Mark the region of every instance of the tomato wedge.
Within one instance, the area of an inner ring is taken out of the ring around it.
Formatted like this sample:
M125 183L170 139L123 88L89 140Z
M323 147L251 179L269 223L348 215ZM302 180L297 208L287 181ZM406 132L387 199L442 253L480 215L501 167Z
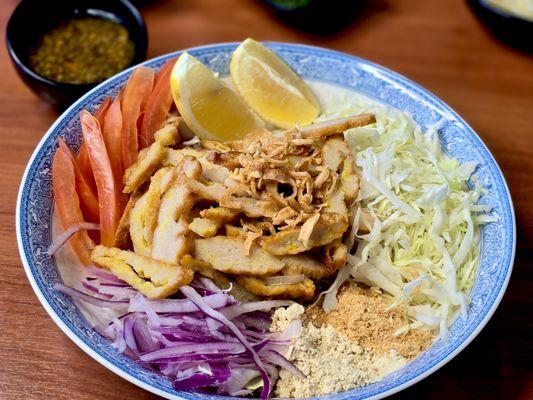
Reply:
M89 158L87 150L85 143L83 143L80 148L77 159L81 171L85 178L86 182L90 185L92 189L96 192L96 185Z
M123 173L121 161L121 137L122 123L121 100L120 96L117 96L111 104L106 114L102 132L108 155L115 180L115 184L120 202L119 211L121 215L128 200L127 195L123 194L122 191L123 187L122 180Z
M99 203L101 245L110 246L114 246L116 229L120 218L120 202L118 198L118 191L116 186L112 168L98 120L87 111L83 110L80 114L80 118L84 140L86 145L91 165L95 178Z
M79 197L81 210L86 221L98 223L99 221L99 210L98 199L95 191L86 179L81 169L77 160L64 140L61 137L58 141L59 147L69 158L74 168L76 189Z
M78 156L78 164L84 176L86 181L91 187L96 192L96 186L90 162L85 144L82 144ZM111 102L109 97L106 97L102 103L99 106L94 115L99 122L101 127L103 126L103 122L107 111L109 107Z
M62 148L58 148L55 153L52 165L52 180L55 203L55 208L61 223L63 231L84 221L76 188L75 169L71 158ZM88 235L87 230L81 230L73 235L68 241L77 256L84 265L90 265L90 251L95 245Z
M122 169L125 170L136 161L139 149L138 142L138 135L137 122L142 110L142 106L146 104L148 97L152 90L154 78L154 74L152 68L142 67L138 67L133 72L124 89L122 100L122 118L123 120L121 138L122 156Z
M121 183L122 176L123 174L121 162L121 138L122 122L121 99L117 96L111 104L106 114L103 126L103 136L106 147L113 172L116 178L117 182ZM117 186L121 189L121 184Z
M101 127L104 123L104 119L108 109L111 103L110 97L106 97L102 103L100 104L98 108L94 114L94 116L98 121Z
M139 145L142 147L150 146L154 141L154 133L161 128L172 105L173 100L170 85L170 76L176 59L171 59L165 63L157 73L153 90L148 99L143 120L139 141Z

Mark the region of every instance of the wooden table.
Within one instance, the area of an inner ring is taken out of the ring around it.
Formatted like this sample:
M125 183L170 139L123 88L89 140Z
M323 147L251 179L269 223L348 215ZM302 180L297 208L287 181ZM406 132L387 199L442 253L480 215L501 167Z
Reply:
M354 54L390 68L412 79L436 94L461 114L480 135L496 157L508 181L515 205L518 227L518 246L513 277L502 303L487 327L460 355L432 376L394 398L401 399L533 399L532 343L533 197L533 57L511 49L493 39L474 17L464 2L459 0L370 0L364 12L343 30L328 37L303 33L284 24L259 2L252 0L160 0L142 9L150 35L149 57L200 44L242 40L247 37L259 39L313 44ZM25 277L16 243L14 222L17 190L26 162L40 138L58 115L53 109L34 96L16 76L4 46L0 47L0 399L153 399L157 397L125 381L98 364L79 349L59 330L42 308ZM0 26L4 29L17 0L1 0L0 5Z

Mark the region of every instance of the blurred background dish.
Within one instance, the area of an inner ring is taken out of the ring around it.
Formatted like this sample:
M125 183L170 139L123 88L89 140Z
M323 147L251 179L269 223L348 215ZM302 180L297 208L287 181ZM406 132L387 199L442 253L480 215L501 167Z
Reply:
M467 0L472 9L481 21L488 27L495 37L514 47L528 52L533 53L533 1L529 0Z
M8 23L6 33L7 48L18 74L36 95L60 108L66 107L97 84L130 66L137 64L145 59L148 41L146 27L138 10L127 0L108 1L104 0L60 0L43 2L34 0L23 0L14 11Z
M340 0L262 0L273 9L275 16L285 23L302 31L320 35L330 35L339 32L354 22L355 19L362 17L365 6L367 6L368 0L354 0L350 1Z

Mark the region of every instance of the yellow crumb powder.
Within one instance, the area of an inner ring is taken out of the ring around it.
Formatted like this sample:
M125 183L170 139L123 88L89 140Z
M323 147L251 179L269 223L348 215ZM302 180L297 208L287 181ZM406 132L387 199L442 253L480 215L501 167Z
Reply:
M362 386L376 381L405 364L408 360L393 352L386 356L379 356L349 340L346 336L336 331L332 326L324 325L319 328L308 322L303 328L301 334L286 355L307 377L303 380L296 377L286 370L281 370L273 393L278 397L287 397L298 398L318 396ZM303 307L299 305L294 305L286 309L278 309L274 316L273 329L284 329L291 320L300 317L303 312Z
M393 351L406 358L411 359L430 346L434 339L433 333L426 329L412 329L396 337L394 333L404 326L407 322L401 309L395 308L385 311L392 301L376 290L363 288L354 283L351 283L342 287L338 295L338 305L334 310L326 314L319 305L307 309L304 318L312 322L315 326L330 325L360 346L371 349L377 353L383 355Z

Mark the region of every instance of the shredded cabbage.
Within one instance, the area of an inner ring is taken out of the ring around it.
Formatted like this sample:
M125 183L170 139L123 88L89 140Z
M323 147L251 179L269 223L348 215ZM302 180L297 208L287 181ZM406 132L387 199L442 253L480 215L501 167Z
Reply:
M449 326L458 314L466 318L469 292L473 284L479 259L479 224L494 222L496 217L485 214L491 210L486 205L475 205L484 189L479 186L471 190L467 183L476 167L475 163L460 163L442 153L438 135L439 124L424 132L407 114L376 105L344 103L343 109L328 113L323 118L339 117L360 112L374 112L378 121L375 125L347 130L344 136L356 159L357 169L361 177L360 192L355 205L369 211L374 220L369 234L355 236L356 253L347 257L352 277L357 281L380 288L391 295L394 300L390 307L401 305L409 317L408 328L423 326L439 330L441 337L446 339ZM333 292L340 286L337 278ZM334 301L330 301L327 306L329 310Z

